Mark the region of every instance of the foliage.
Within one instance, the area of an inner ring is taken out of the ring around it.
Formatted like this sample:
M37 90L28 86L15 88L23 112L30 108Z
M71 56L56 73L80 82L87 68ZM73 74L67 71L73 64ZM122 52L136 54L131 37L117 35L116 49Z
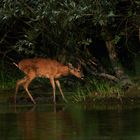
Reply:
M127 0L123 1L119 0L110 0L112 1L104 0L93 1L91 0L59 0L61 1L53 0L47 0L49 1L41 0L23 0L19 1L15 0L1 0L0 9L0 21L1 25L0 27L1 35L0 33L1 40L0 42L1 48L8 50L14 50L20 53L31 55L30 54L38 55L42 54L46 55L50 57L57 57L61 59L68 56L73 59L69 54L70 50L74 55L73 57L80 57L81 55L79 50L81 45L85 46L89 46L92 42L86 41L98 37L105 39L112 38L116 44L124 36L127 42L128 38L138 30L140 24L138 19L140 19L139 12L140 2L137 0L131 1Z
M118 50L124 49L126 53L130 52L137 53L139 49L135 49L135 45L133 45L134 41L139 43L140 34L138 31L140 28L140 4L139 0L83 0L27 0L0 0L0 53L4 59L7 54L14 59L18 59L17 55L18 56L25 57L32 57L43 56L48 57L55 58L61 61L66 62L72 61L73 63L77 63L77 61L84 62L88 65L89 61L94 59L94 56L102 60L106 60L102 55L103 50L98 47L101 45L96 45L97 41L99 42L103 41L110 40L116 45ZM97 53L97 49L94 48L99 48L99 49L100 53ZM106 87L99 87L100 89L104 89ZM89 67L97 67L95 63L95 65ZM96 70L101 71L102 68ZM107 66L110 63L106 62ZM124 59L122 53L122 59ZM95 85L94 88L98 88Z

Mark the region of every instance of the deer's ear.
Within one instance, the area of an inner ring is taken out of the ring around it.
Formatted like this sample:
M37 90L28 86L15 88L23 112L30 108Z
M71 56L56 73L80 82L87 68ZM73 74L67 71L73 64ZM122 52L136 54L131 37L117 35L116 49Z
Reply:
M68 63L68 67L71 69L75 69L74 68L71 63Z
M78 65L77 69L80 70L81 68L81 64L78 64Z

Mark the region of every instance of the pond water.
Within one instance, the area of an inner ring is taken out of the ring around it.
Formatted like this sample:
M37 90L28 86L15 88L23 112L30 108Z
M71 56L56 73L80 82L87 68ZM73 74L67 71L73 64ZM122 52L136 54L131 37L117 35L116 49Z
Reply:
M0 140L140 140L140 110L139 106L135 107L126 107L119 105L115 107L105 107L107 106L99 107L101 106L96 107L75 105L55 105L57 106L49 105L25 106L20 105L15 107L11 105L4 105L0 104Z

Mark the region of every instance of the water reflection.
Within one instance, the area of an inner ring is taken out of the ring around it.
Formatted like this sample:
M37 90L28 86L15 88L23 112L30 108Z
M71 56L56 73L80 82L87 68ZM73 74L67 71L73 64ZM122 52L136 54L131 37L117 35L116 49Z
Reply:
M60 105L54 106L50 105L28 106L16 106L16 108L13 106L4 106L0 105L0 139L3 140L122 140L140 140L140 110L139 108L127 109L118 107L115 109L95 109L97 108L91 109L84 109L87 107L77 106L79 105L69 106Z

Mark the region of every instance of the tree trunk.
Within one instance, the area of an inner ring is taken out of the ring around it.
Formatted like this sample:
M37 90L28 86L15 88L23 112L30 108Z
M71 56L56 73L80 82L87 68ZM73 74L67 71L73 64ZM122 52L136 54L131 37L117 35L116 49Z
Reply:
M121 85L123 87L126 89L127 89L133 86L133 84L129 77L127 77L129 76L125 74L123 69L119 62L119 60L115 49L115 45L113 44L111 40L107 41L106 42L106 46L108 50L110 60L115 73L115 76L119 79L118 81Z

